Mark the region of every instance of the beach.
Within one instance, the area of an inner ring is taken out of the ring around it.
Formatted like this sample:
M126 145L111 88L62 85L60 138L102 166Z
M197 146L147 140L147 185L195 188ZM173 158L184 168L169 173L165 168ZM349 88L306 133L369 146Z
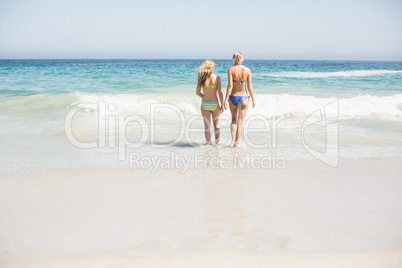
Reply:
M0 223L1 237L1 267L206 267L219 267L226 265L233 267L259 267L267 265L278 267L400 267L402 259L400 226L402 222L401 210L402 198L400 194L402 189L400 161L366 160L341 161L337 168L330 167L317 161L290 161L285 170L215 170L208 168L200 170L190 170L184 174L176 170L163 170L153 174L148 170L136 170L111 168L95 169L67 169L54 172L14 176L1 180L0 195L0 209L5 216Z
M402 167L402 62L336 61L289 61L247 60L244 64L252 70L256 104L247 113L242 143L238 149L230 146L230 112L221 113L221 144L206 147L200 110L201 99L195 95L196 69L203 60L0 60L0 215L0 267L266 267L402 267ZM228 60L216 60L215 73L221 76L225 88L227 70L233 63Z

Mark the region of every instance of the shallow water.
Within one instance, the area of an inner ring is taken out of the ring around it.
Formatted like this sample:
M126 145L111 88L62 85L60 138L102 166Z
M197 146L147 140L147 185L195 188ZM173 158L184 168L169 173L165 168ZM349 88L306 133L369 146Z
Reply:
M222 146L204 149L203 123L200 116L200 100L195 94L196 69L203 60L0 60L0 116L1 170L5 174L45 170L73 166L128 166L129 152L137 152L144 156L160 157L172 153L194 160L197 152L231 158L234 150L227 146L230 140L229 128L230 114L227 110L221 116ZM257 106L249 109L242 147L238 149L242 156L248 155L266 158L270 152L286 159L305 159L328 158L319 160L327 163L340 158L401 158L402 151L402 62L307 61L283 61L247 60L243 63L253 71L253 82ZM224 92L227 67L231 66L231 61L216 60L216 73L222 77Z

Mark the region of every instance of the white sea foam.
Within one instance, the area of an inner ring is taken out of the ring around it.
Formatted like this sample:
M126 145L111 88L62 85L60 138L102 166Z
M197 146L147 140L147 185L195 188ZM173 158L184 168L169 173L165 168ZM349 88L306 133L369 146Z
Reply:
M391 96L385 96L381 97L368 95L362 95L349 98L319 98L312 96L302 96L283 94L281 95L260 95L256 98L257 106L253 109L250 110L250 114L273 115L282 115L294 117L304 116L308 115L334 101L339 101L339 111L339 115L345 117L360 117L383 116L393 116L398 117L402 116L402 94L398 94ZM335 116L338 112L329 110L331 111L327 111L327 115Z
M67 112L73 105L83 105L85 103L93 103L98 104L103 101L109 109L114 106L116 113L126 115L135 114L146 115L150 114L152 104L163 104L175 106L183 112L185 116L200 115L200 109L201 99L193 94L134 94L130 93L120 94L94 93L87 93L77 92L75 93L56 95L49 95L45 94L39 95L4 98L0 100L0 110L4 116L6 114L20 113L43 112L45 117L50 111L59 113ZM256 94L256 108L249 108L249 115L257 114L265 116L280 115L284 115L288 117L300 117L308 115L330 103L335 101L339 101L339 115L345 117L372 117L381 116L402 117L402 94L397 94L390 96L382 96L360 95L348 98L322 98L311 96L307 96L284 94Z
M355 70L353 71L348 71L326 72L280 72L261 74L254 74L254 76L280 77L297 78L316 78L339 77L356 77L373 76L378 75L393 74L402 73L402 70Z
M398 94L391 96L381 96L361 95L349 98L320 98L312 96L303 96L284 94L269 94L265 95L256 95L256 107L249 110L249 114L257 114L266 116L279 115L284 115L290 117L298 117L308 115L330 103L335 101L339 101L339 115L345 117L393 116L398 117L402 117L402 94ZM165 95L113 94L100 94L78 93L76 103L91 102L96 103L100 101L104 101L108 104L113 103L117 107L116 112L124 114L136 113L139 114L150 114L151 104L172 104L176 106L186 115L196 115L200 113L200 98L190 95L177 95L175 94Z

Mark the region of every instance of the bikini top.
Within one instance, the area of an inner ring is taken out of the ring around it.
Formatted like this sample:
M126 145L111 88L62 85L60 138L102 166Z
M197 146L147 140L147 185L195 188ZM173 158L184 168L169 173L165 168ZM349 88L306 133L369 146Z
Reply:
M240 81L233 80L233 82L238 82L239 84L239 86L240 88L242 83L246 83L246 81L242 81L238 80Z

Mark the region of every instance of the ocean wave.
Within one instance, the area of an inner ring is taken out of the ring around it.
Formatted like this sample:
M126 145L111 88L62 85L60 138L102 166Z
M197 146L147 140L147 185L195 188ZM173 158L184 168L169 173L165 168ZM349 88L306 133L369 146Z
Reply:
M192 115L199 112L200 102L200 98L192 94L135 94L131 93L117 94L108 94L110 93L100 94L84 93L76 92L76 102L73 104L88 103L94 103L105 102L109 111L112 103L114 112L121 114L149 114L151 109L151 104L167 104L177 106L183 113Z
M70 106L76 99L75 93L69 93L67 94L55 94L57 95L49 94L37 94L25 96L16 96L4 97L0 98L0 111L3 113L28 112L57 110L64 109Z
M278 116L282 115L290 117L300 117L308 115L335 101L338 101L339 111L327 111L327 115L338 115L346 117L394 116L397 117L402 117L402 94L398 94L390 96L379 96L363 95L347 98L320 98L312 96L305 96L285 94L260 94L255 96L257 107L248 110L250 115L256 114L266 116ZM200 114L200 106L201 102L200 98L191 94L159 94L151 95L129 94L99 94L77 93L77 104L85 102L97 103L104 100L106 105L114 104L115 112L123 114L150 114L151 104L164 104L173 105L179 109L186 115L196 115ZM229 111L224 112L229 114Z
M316 78L339 77L356 77L373 76L378 75L393 74L402 73L402 70L354 70L352 71L348 71L326 72L280 72L261 74L252 74L255 76L277 77L298 78Z
M47 112L54 111L58 113L65 113L72 107L77 105L85 108L85 103L94 103L101 107L100 103L110 112L125 115L137 114L142 115L150 115L153 104L158 104L174 106L186 116L199 115L200 109L201 99L193 94L138 94L128 93L120 94L98 93L88 93L78 92L74 93L53 95L41 94L28 96L10 97L0 98L0 110L2 114L25 113L29 113L37 111L42 111L45 117ZM256 107L249 109L248 115L278 116L283 115L289 117L303 117L312 113L335 101L338 101L339 111L328 111L327 115L339 115L345 117L382 117L386 116L397 117L402 117L402 94L398 94L390 96L383 96L361 95L348 98L321 98L313 96L305 96L285 94L256 94ZM87 112L92 113L98 113L88 108ZM225 114L230 115L229 111L225 111ZM157 113L162 110L156 110Z

